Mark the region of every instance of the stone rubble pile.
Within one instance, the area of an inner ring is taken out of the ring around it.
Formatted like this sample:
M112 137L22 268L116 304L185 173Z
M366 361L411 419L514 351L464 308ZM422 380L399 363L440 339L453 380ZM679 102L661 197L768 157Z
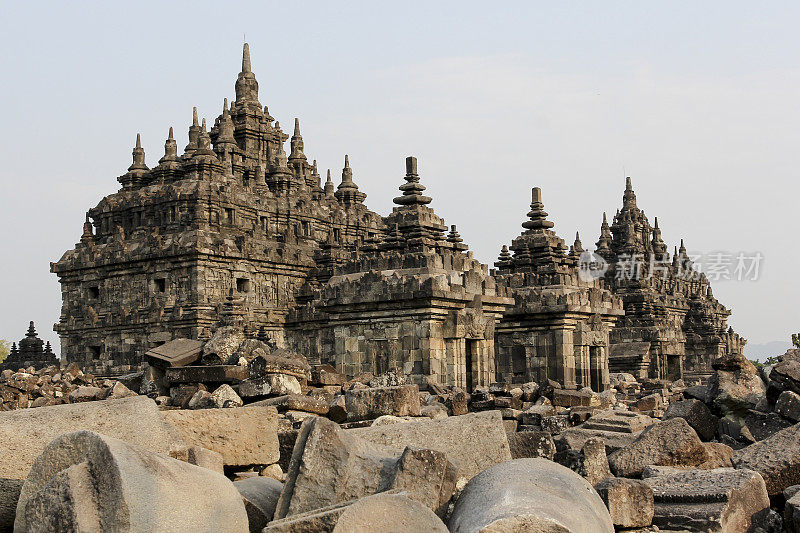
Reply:
M301 355L281 350L264 341L240 338L234 331L220 331L204 346L163 347L141 374L124 379L142 395L70 369L27 374L36 401L60 386L66 399L36 408L0 412L0 440L6 451L0 463L0 530L32 531L119 530L314 532L491 531L641 531L800 532L800 352L790 351L774 366L758 370L740 355L718 359L708 384L691 386L659 380L639 382L624 373L611 375L612 388L602 392L568 389L555 382L512 384L497 383L467 391L430 382L409 385L395 372L346 380L331 366L310 366ZM106 393L79 402L76 391L95 386ZM6 388L24 381L17 373L4 374Z

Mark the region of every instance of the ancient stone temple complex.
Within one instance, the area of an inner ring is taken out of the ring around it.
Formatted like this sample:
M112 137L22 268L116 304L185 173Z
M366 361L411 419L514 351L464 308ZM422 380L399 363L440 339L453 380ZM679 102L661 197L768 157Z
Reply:
M618 210L610 227L604 214L596 252L610 264L605 276L608 287L623 300L625 313L611 332L609 365L612 371L632 372L637 378L650 376L665 379L702 378L712 374L711 362L727 353L740 353L746 341L725 324L731 312L715 299L706 275L695 271L687 254L683 241L670 257L656 218L652 227L642 209L638 209L630 178L626 179L622 210Z
M8 369L15 370L22 368L33 367L37 369L43 368L49 365L58 365L58 360L53 352L49 341L46 343L38 337L33 321L31 321L25 337L17 343L13 343L9 354L0 366L0 370Z
M162 158L150 169L137 135L131 166L118 178L121 188L88 211L80 242L51 267L61 281L63 308L56 330L61 338L62 357L101 375L124 373L140 365L144 352L175 338L208 339L219 324L234 312L245 333L304 354L311 363L329 363L346 376L396 369L412 382L434 381L469 388L497 381L514 382L554 379L570 386L608 387L610 371L634 372L639 377L703 377L716 357L740 350L744 341L725 326L729 311L713 298L707 278L680 275L691 268L682 246L670 261L657 224L651 228L628 182L623 207L610 226L604 221L596 252L610 264L604 277L585 276L580 265L584 250L578 237L570 250L553 231L537 188L522 233L504 248L493 271L474 258L455 229L435 214L421 184L416 157L406 158L405 178L393 212L385 217L369 210L346 154L339 184L334 186L329 170L324 185L315 161L309 163L297 119L290 139L261 103L246 44L233 102L223 101L221 113L210 127L194 113L187 147L180 153L170 127ZM664 276L628 279L618 276L627 253L665 261Z

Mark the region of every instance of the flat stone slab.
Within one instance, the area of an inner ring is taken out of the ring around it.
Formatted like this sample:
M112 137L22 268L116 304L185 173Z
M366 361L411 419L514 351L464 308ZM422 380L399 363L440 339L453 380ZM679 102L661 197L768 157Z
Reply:
M722 531L733 533L744 533L751 531L751 527L761 524L769 511L769 499L764 481L759 474L751 470L738 470L730 468L722 468L711 470L689 470L646 478L642 481L652 487L655 506L653 523L662 528L685 528L694 531Z
M3 451L0 461L0 477L14 479L25 479L35 459L51 441L60 435L80 430L89 430L134 444L151 451L168 455L172 451L187 448L173 427L165 423L155 402L146 396L134 396L120 399L87 402L0 412L0 447Z
M595 438L599 438L603 439L606 449L607 455L632 444L642 432L630 433L592 429L586 429L582 426L565 429L555 440L559 449L566 448L578 450L582 449L588 439Z
M250 377L249 371L247 367L236 365L200 365L196 366L185 366L165 369L165 378L170 384L191 383L233 383L238 381L242 381Z
M178 367L187 365L199 359L202 352L203 343L199 341L186 338L179 338L152 349L145 353L146 356L165 362L171 367Z
M615 432L628 433L638 433L656 422L654 419L648 416L637 413L622 411L605 410L597 412L586 422L579 427L583 429L590 429Z
M182 439L190 446L199 446L222 454L224 464L228 466L243 466L257 464L270 464L278 462L280 455L278 438L277 411L272 405L259 407L191 410L171 410L162 412L163 419L174 427Z

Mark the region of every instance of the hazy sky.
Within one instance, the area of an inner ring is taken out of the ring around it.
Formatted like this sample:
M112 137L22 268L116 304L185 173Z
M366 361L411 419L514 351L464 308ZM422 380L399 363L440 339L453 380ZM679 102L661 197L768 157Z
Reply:
M0 99L4 107L0 130L0 223L2 230L0 338L19 340L33 319L43 337L57 344L52 328L60 313L60 288L48 265L79 240L85 211L119 188L116 178L129 166L135 134L140 131L150 166L157 162L169 127L174 125L179 147L184 147L193 105L212 123L226 97L232 98L244 34L249 42L262 101L287 132L299 116L308 156L339 178L345 152L370 208L386 215L404 175L404 157L415 154L436 213L455 225L482 262L494 262L501 246L520 233L534 185L542 187L545 205L559 235L570 243L578 229L585 247L597 242L602 213L620 208L625 174L631 175L640 205L651 220L656 215L670 249L683 237L690 252L763 253L758 281L714 281L714 294L733 311L730 323L753 344L783 341L800 328L796 207L799 203L800 89L800 6L795 2L459 2L146 2L0 2Z

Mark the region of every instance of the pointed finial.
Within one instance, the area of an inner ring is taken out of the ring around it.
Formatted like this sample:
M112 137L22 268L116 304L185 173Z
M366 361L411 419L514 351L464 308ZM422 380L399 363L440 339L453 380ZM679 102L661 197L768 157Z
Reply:
M247 73L251 73L251 64L250 55L249 44L245 42L243 46L242 68L242 72Z
M347 154L345 154L344 161L344 167L345 169L350 168L349 165L349 158Z
M654 229L659 229L658 219L659 218L655 217L654 222Z
M542 229L548 229L553 227L554 223L546 219L548 214L543 207L541 189L535 186L532 190L532 201L530 205L531 210L527 215L530 219L522 224L522 227L529 230Z
M197 108L195 105L193 108L193 126L197 126L199 125L198 118Z
M136 143L135 148L140 149L142 148L141 143L140 133L137 133L136 139Z
M201 125L201 129L202 131L206 131L206 119L204 118L203 117Z
M422 194L426 187L419 183L420 179L417 169L417 158L413 156L408 156L405 161L406 165L406 174L404 178L406 182L398 188L403 192L403 195L393 199L394 203L400 205L424 205L429 204L433 199Z
M607 224L607 217L606 212L603 212L603 224Z
M295 118L294 127L294 136L300 136L300 129L299 122L299 118Z
M447 237L447 241L453 243L459 243L463 242L463 239L462 239L457 231L456 225L451 225L451 230Z
M174 140L174 136L173 127L170 127L169 130L168 136L168 140Z
M632 190L632 184L631 179L630 177L626 177L626 190Z

